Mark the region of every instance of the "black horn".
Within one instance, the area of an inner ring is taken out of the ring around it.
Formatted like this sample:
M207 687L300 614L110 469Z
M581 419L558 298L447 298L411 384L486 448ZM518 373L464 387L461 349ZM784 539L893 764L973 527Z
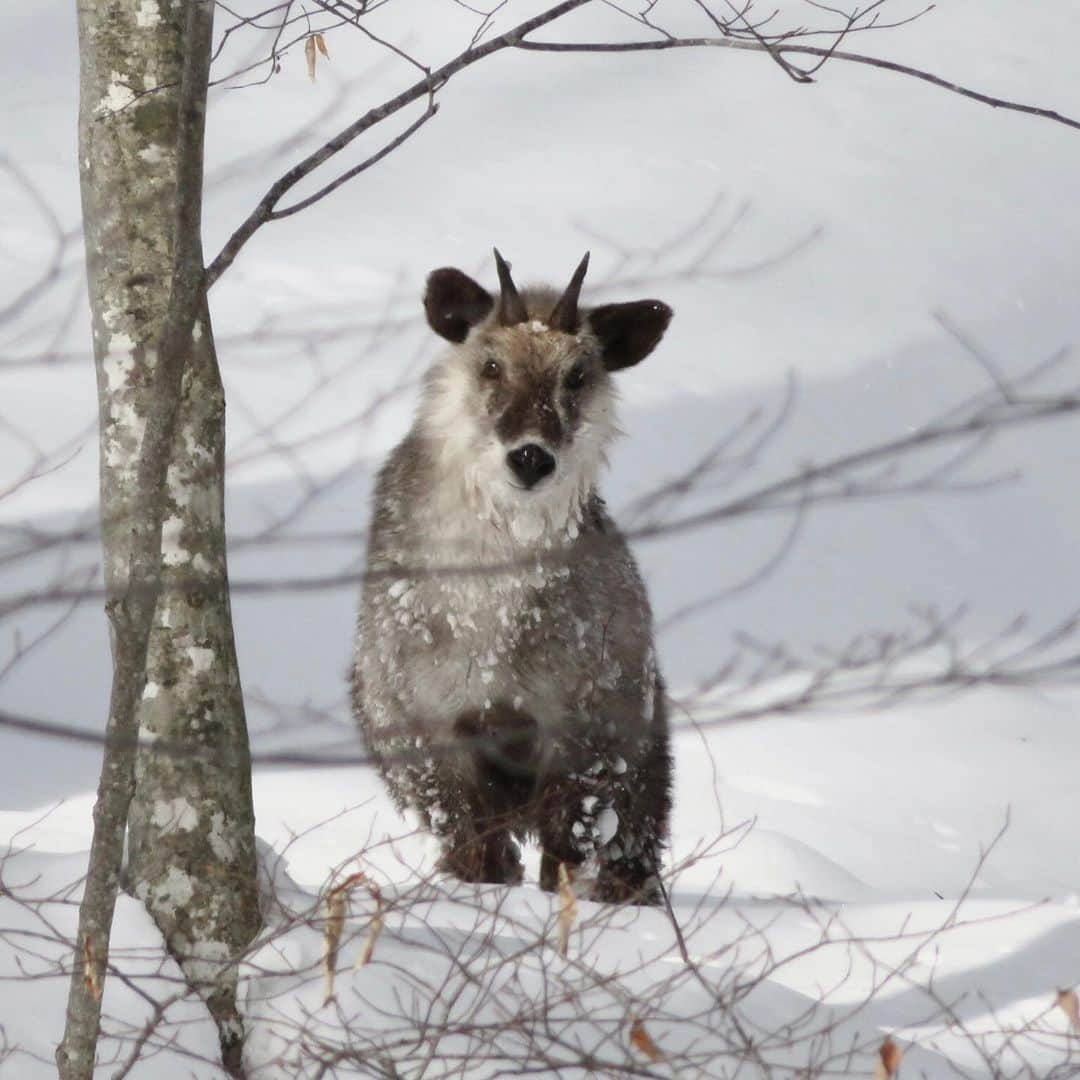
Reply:
M589 264L589 253L587 252L576 269L569 284L552 311L549 321L550 328L573 334L577 332L579 320L578 313L578 301L582 285Z
M528 317L527 309L512 279L509 266L496 248L494 252L501 292L498 311L498 320L502 326L511 326L526 321Z

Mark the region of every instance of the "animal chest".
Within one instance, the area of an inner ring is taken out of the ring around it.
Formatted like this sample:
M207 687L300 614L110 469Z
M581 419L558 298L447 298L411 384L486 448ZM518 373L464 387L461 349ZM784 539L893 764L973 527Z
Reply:
M503 703L528 713L545 729L560 724L576 691L576 680L562 624L568 619L557 588L540 574L523 572L451 573L437 572L428 575L395 579L386 586L379 629L380 648L400 702L410 715L438 728L449 727L459 715Z

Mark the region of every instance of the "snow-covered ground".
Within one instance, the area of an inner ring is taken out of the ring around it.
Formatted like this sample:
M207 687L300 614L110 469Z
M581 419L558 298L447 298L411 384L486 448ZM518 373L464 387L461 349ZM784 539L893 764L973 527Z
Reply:
M693 964L682 956L668 913L581 906L564 961L555 948L558 903L534 888L469 890L431 877L432 850L395 815L371 772L361 765L256 768L257 823L282 906L245 979L253 1065L321 1044L332 1054L349 1026L358 1049L376 1032L396 1032L434 988L453 1028L442 1042L400 1047L401 1075L436 1076L492 1054L521 1058L520 1036L490 1034L501 1014L544 1015L552 1069L575 1047L593 1049L601 1076L635 1065L659 1075L732 1076L733 1015L774 1063L826 1062L835 1076L871 1075L871 1049L890 1033L907 1052L901 1076L1080 1076L1080 1035L1071 1036L1054 994L1080 983L1079 695L1066 686L980 690L929 701L719 723L759 641L808 657L867 631L918 633L920 605L960 616L956 640L973 647L1025 616L1015 641L1031 640L1080 608L1077 426L1068 419L999 436L965 470L966 479L1006 478L965 494L924 494L811 509L787 550L790 516L755 516L638 545L660 623L662 663L679 700L672 903ZM663 296L678 312L662 348L622 379L625 431L605 491L617 515L633 524L639 497L687 468L756 409L775 417L796 378L789 415L749 469L679 504L683 510L914 427L987 384L987 372L934 315L959 328L1012 377L1078 342L1080 134L1042 119L1001 112L886 72L831 63L814 86L797 87L763 57L713 50L612 57L502 55L451 83L438 118L381 165L322 204L262 231L212 295L231 412L233 577L241 583L356 572L372 471L412 415L416 379L434 348L414 302L427 269L452 262L490 282L492 242L513 258L519 277L562 279L591 247L595 297ZM63 1021L64 980L47 976L53 932L70 932L90 827L96 749L0 730L0 841L28 851L6 861L0 903L0 1056L0 1077L45 1077ZM215 250L283 165L360 108L412 80L411 71L341 30L313 87L296 53L269 86L219 93L212 112L207 250ZM0 368L0 491L39 448L82 447L70 462L0 501L0 520L57 529L94 510L94 388L78 280L3 341L3 357L36 356L47 342L73 359ZM317 748L360 755L343 700L355 587L243 592L234 597L238 645L257 751ZM850 41L849 47L926 68L977 89L1080 117L1073 53L1080 17L1075 4L953 0L911 25ZM76 224L74 11L57 0L3 11L0 56L10 74L3 146L70 227ZM107 637L99 610L88 602L0 679L0 709L98 730L108 692ZM137 1036L151 1012L139 988L161 999L178 990L149 920L131 899L121 899L114 940L122 970L144 982L109 981L104 1009ZM323 1007L321 914L330 880L362 868L380 888L385 921L369 965L353 969L374 911L370 891L357 887L342 944L336 1003ZM380 14L384 28L433 61L455 49L471 21L457 4L399 2ZM214 1035L194 1004L180 999L167 1012L176 1048L158 1050L133 1076L213 1077ZM5 186L0 231L3 284L14 293L45 257L48 234L23 194ZM0 593L23 593L96 559L93 541L0 570ZM546 37L631 31L601 4ZM730 679L703 698L695 690L735 655L744 657ZM635 1015L660 1049L657 1062L629 1039ZM1046 386L1080 382L1068 356ZM25 642L58 611L21 618ZM278 161L266 149L298 131L300 141ZM462 956L488 973L478 987L463 977ZM672 617L714 593L720 598L685 617ZM540 5L511 3L505 21ZM102 1045L122 1061L130 1041ZM52 897L37 913L19 899ZM249 541L274 526L274 543Z

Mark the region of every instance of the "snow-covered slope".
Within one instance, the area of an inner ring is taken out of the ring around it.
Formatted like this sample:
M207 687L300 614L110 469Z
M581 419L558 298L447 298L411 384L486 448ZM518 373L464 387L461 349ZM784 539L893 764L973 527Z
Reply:
M688 508L917 426L987 384L987 372L934 316L960 328L1010 376L1077 342L1080 134L1042 119L1001 112L886 72L831 63L812 87L795 86L762 57L711 49L603 58L511 53L452 82L438 118L376 169L313 209L264 229L213 293L231 412L233 575L241 583L357 571L372 469L409 422L417 378L433 348L415 301L427 270L452 262L490 281L489 248L497 242L523 278L564 278L588 246L594 297L663 296L677 311L657 355L622 378L625 430L605 489L618 516L633 525L639 497L686 469L756 409L775 416L796 380L788 417L748 471L683 503ZM986 489L813 508L781 561L759 582L754 573L786 544L791 518L758 516L639 544L661 631L661 655L675 695L695 702L679 722L673 911L697 932L691 947L718 986L765 941L781 964L739 1008L760 1032L778 1032L830 988L820 1019L835 1051L897 1033L913 1076L992 1075L968 1033L1035 1027L998 1061L1004 1076L1080 1074L1054 991L1080 982L1077 696L1067 689L982 691L932 703L711 725L717 710L692 692L739 649L740 634L807 655L867 630L911 630L917 605L967 609L957 635L978 643L1024 614L1034 636L1080 606L1077 428L1067 422L1019 429L986 447L964 476L1007 479ZM649 1062L627 1042L628 1008L678 976L646 1027L666 1055L696 1045L698 1074L717 1077L730 1030L713 1018L661 912L611 913L584 903L565 967L533 945L552 930L553 902L533 888L473 891L427 880L433 853L405 830L366 767L256 769L259 834L289 865L279 884L291 911L303 911L359 849L390 910L371 965L353 973L372 903L358 890L338 976L339 1005L370 1036L380 1008L436 983L456 1002L452 958L471 941L479 958L527 950L512 1001L536 1000L543 970L581 995L565 1038L602 1044L605 1063ZM312 592L236 592L237 641L257 747L360 753L343 704L355 582ZM212 112L207 248L213 252L284 164L265 149L299 131L287 160L414 75L342 30L312 87L296 54L266 87L219 93ZM851 40L849 47L926 68L982 91L1080 116L1073 57L1080 12L1072 3L954 0L908 26ZM74 926L70 892L88 843L95 751L0 730L0 837L34 850L7 863L3 884L17 895L58 895L45 914L62 933ZM47 0L1 14L0 57L11 77L4 146L70 225L77 223L74 15L68 4ZM91 601L0 680L3 709L98 729L108 690L106 629ZM340 1033L343 1015L322 1003L321 929L298 924L253 956L248 989L255 1061ZM94 389L81 306L58 340L72 361L0 368L0 415L50 451L93 419ZM63 979L25 977L9 948L0 955L0 1023L19 1054L0 1061L0 1076L44 1077L62 1023ZM1 519L62 528L94 501L96 451L90 434L72 462L0 502ZM435 61L457 45L468 18L458 4L400 2L379 13L380 27ZM14 187L2 189L3 280L17 287L47 250L43 227ZM92 543L0 571L0 593L22 593L97 557ZM136 905L123 900L117 926L126 964L158 965L154 933ZM168 1012L184 1052L213 1056L213 1033L183 1001ZM148 1077L213 1076L212 1067L165 1050L134 1071ZM4 341L4 355L32 355L60 324L68 297L59 295L26 340ZM603 4L546 37L632 32ZM144 1001L111 979L105 1009L139 1031L149 1015ZM331 539L240 544L303 505L293 528ZM0 429L0 490L27 461L24 440ZM0 897L4 930L38 933L45 925L11 898ZM610 971L631 954L643 963L613 989L580 980ZM870 1075L869 1056L833 1061L839 1075ZM776 1059L805 1062L810 1026ZM22 619L24 641L57 612ZM716 593L718 601L669 623L686 606ZM877 989L883 969L905 961L903 974ZM1052 384L1078 381L1068 356ZM165 963L151 992L164 992L175 972ZM943 1002L965 1027L946 1031ZM311 964L295 985L280 971ZM749 933L737 964L727 946Z

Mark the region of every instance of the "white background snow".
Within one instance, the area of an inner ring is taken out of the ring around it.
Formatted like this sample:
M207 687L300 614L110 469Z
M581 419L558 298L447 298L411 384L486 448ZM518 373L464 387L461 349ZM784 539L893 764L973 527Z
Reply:
M708 50L603 57L505 53L456 78L442 95L441 114L389 159L312 209L261 230L211 296L230 410L232 574L238 583L355 572L363 562L360 539L250 543L263 529L303 508L288 533L353 534L365 526L372 469L409 423L417 378L435 347L417 300L426 271L451 262L490 282L492 243L513 259L518 278L562 281L589 247L596 286L614 274L630 283L592 296L662 296L677 314L657 354L622 378L624 430L604 491L615 512L685 469L757 407L775 413L795 378L791 415L738 488L906 431L986 385L987 375L934 315L940 312L1013 376L1078 342L1080 131L978 104L887 72L830 63L813 86L796 86L763 56ZM673 861L735 829L721 847L676 880L675 909L689 911L705 891L734 890L698 945L717 950L741 919L770 918L774 949L796 951L812 933L799 910L758 900L797 893L834 902L852 935L938 928L970 884L961 917L976 924L944 933L921 961L973 1029L1038 1021L1053 1037L1024 1049L1037 1077L1063 1062L1064 1020L1048 1009L1057 988L1080 984L1080 739L1074 690L981 690L934 703L751 721L696 730L680 713ZM1034 636L1080 607L1077 425L1066 421L1015 430L990 444L965 475L1009 478L984 490L813 508L783 562L752 588L736 590L783 541L791 522L763 516L639 546L659 622L712 592L732 595L662 632L659 651L675 697L685 696L736 652L741 634L807 654L866 630L913 631L919 605L964 612L958 636L977 643L1024 615ZM2 521L58 528L93 516L96 488L95 397L82 286L75 275L4 340L0 382L0 490L28 461L25 435L46 451L70 442L79 451L62 467L0 502ZM352 116L414 80L414 72L345 28L329 39L332 57L310 85L297 49L269 85L217 93L210 114L206 248L211 257L276 175ZM356 588L351 584L313 591L236 592L236 632L256 751L328 747L360 754L344 702ZM1080 117L1080 7L1069 1L950 0L911 25L850 40L848 47L921 67L986 92ZM3 151L38 187L68 229L78 225L74 6L42 0L0 11L0 55L6 75ZM17 835L19 881L42 874L42 892L78 879L89 837L96 750L0 730L0 842ZM278 851L306 829L286 854L290 879L312 893L366 841L405 830L366 767L256 769L258 834ZM109 680L105 619L91 601L0 682L0 709L99 731ZM0 1067L5 1077L45 1077L63 1021L64 983L20 979L10 951L0 951L0 1019L8 1042L26 1050ZM930 1011L912 983L886 988L850 1030L914 1041L911 1075L984 1075L968 1044L919 1020ZM379 27L431 63L452 55L474 24L454 3L399 2L381 14ZM48 256L48 230L12 184L1 194L0 255L5 296L14 294ZM676 955L663 916L646 911L615 924L592 945L608 962L626 948L652 949L665 976ZM792 968L761 1016L784 1015L783 991L813 997L834 975L820 956ZM628 22L602 6L574 16L544 37L634 36ZM21 593L48 583L60 562L52 556L0 570L3 593ZM401 884L408 863L431 867L431 850L413 839L369 864ZM122 900L116 923L120 947L153 944L155 931L134 901ZM213 1076L212 1067L164 1056L136 1076ZM511 900L522 920L543 924L551 902L529 885ZM138 1025L145 1005L117 986L105 1006ZM871 976L857 966L831 1002L859 1001ZM378 963L346 979L366 994L379 980ZM409 936L403 923L379 946L407 956ZM296 957L318 958L318 934L296 935ZM213 1053L206 1026L184 1028L192 1048ZM94 564L93 541L67 554L67 567ZM295 997L313 1008L322 989L316 972ZM273 1024L263 1024L252 1052L274 1054ZM52 342L70 359L22 365ZM388 136L379 129L347 156L354 163ZM1055 385L1078 381L1080 364L1066 357ZM29 917L0 898L5 929ZM656 1024L657 1043L680 1038L675 1021ZM542 6L512 3L499 27ZM442 901L432 917L455 926L454 901ZM24 638L56 612L22 619ZM979 854L1009 824L972 883Z

